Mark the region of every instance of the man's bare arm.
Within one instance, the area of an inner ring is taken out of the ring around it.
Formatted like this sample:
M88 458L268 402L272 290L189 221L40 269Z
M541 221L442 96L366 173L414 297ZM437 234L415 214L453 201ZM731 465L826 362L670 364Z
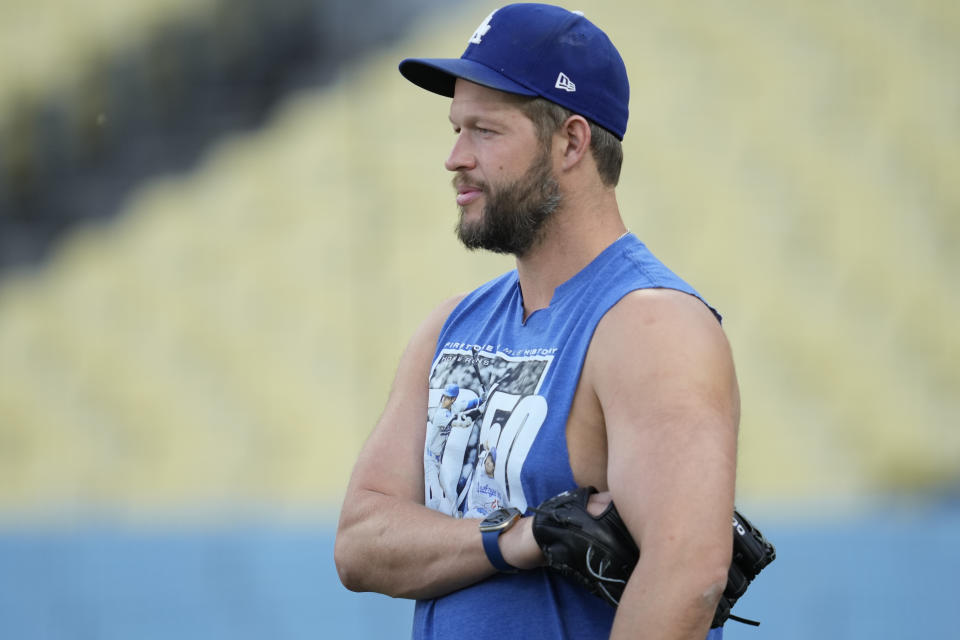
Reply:
M424 507L424 442L427 418L429 370L442 324L458 299L443 304L421 325L402 356L384 412L361 451L350 480L341 512L335 547L335 561L340 579L347 588L357 591L374 591L397 597L424 598L440 596L478 581L495 573L484 552L476 520L460 520ZM532 540L528 518L501 536L501 549L506 560L515 566L533 566L539 552Z
M613 499L640 549L640 560L626 588L615 619L612 638L631 638L704 640L718 600L725 585L732 544L730 522L733 508L739 397L729 346L718 323L701 301L680 292L656 289L633 292L616 305L599 324L585 368L603 409L609 446L607 477Z

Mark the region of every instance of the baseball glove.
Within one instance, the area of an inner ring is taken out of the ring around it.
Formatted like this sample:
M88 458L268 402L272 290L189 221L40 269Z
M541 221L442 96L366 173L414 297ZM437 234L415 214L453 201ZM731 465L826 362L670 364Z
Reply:
M612 502L601 515L594 517L586 509L590 495L597 491L592 487L583 487L557 495L545 501L535 510L533 532L550 568L574 580L615 607L619 604L624 588L639 558L639 550ZM728 618L754 625L759 623L732 615L730 610L756 575L775 558L775 549L751 523L735 511L733 519L733 556L727 585L718 605L711 627L720 627Z

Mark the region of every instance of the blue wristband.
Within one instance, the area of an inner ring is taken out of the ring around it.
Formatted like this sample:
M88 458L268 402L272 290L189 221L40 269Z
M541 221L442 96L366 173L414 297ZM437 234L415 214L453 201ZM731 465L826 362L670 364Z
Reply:
M491 531L481 531L483 546L487 557L491 564L499 571L505 573L517 573L518 569L505 561L499 547L499 537L503 530L495 530Z

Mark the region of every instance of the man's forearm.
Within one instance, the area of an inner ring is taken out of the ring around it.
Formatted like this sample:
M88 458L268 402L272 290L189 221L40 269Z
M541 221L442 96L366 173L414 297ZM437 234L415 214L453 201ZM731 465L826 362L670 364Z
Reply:
M462 520L450 517L413 502L371 491L357 491L350 496L342 511L335 547L335 560L341 580L348 589L355 591L374 591L395 597L416 598L437 597L474 583L494 573L483 551L476 519Z

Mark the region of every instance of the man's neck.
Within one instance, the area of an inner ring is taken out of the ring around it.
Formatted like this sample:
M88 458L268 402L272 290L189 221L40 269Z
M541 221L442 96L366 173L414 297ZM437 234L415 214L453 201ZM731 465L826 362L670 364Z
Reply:
M535 311L549 306L556 288L574 276L627 231L619 213L615 197L611 191L605 198L586 209L574 202L565 202L565 206L549 222L542 238L525 254L516 260L523 299L525 320Z

